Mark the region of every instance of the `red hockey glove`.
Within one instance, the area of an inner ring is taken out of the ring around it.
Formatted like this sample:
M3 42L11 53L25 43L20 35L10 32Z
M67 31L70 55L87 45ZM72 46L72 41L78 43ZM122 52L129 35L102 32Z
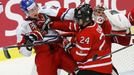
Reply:
M46 15L42 13L41 13L37 16L39 16L39 19L35 20L34 22L40 30L46 30L50 27L48 26L51 21L51 19Z

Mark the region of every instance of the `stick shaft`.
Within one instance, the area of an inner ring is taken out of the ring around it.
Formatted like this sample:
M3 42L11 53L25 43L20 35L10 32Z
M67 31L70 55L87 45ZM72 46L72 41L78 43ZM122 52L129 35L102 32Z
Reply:
M116 53L124 50L129 47L133 46L134 44L130 44L130 45L123 47L110 53L105 55L98 58L97 59L98 55L96 54L93 58L93 60L97 60L102 59L108 56Z

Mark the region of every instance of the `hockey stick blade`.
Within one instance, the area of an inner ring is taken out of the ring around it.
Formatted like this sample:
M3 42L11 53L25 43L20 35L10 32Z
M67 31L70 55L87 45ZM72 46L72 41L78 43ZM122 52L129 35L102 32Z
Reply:
M6 48L3 48L3 50L4 54L7 59L10 59L11 57L8 51L8 48L4 47Z
M17 45L13 46L11 46L3 47L4 56L8 59L12 58L11 57L10 52L9 54L8 48L12 48L21 47L32 46L44 44L42 43L40 44L31 44L18 46Z
M23 47L24 47L37 46L37 45L48 44L48 42L46 41L36 41L32 44L24 44L19 46L17 45L7 46L2 48L8 50L8 48L12 48Z
M39 41L35 42L35 44L26 44L18 46L18 45L11 46L3 47L4 56L8 59L12 58L11 57L10 52L9 54L8 48L12 48L23 47L29 47L27 46L31 47L29 46L35 46L44 44L48 44L47 43L46 41Z
M110 53L100 57L98 57L98 54L95 54L92 59L93 59L93 61L102 59L108 56L116 53L120 51L124 50L129 47L133 46L134 44L130 44L130 45L123 47Z

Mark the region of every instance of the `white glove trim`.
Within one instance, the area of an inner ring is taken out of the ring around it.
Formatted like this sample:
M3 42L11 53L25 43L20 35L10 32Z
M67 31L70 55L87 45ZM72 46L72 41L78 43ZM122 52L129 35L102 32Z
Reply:
M27 57L31 56L32 52L32 51L27 50L27 48L25 47L21 47L19 51L21 54Z

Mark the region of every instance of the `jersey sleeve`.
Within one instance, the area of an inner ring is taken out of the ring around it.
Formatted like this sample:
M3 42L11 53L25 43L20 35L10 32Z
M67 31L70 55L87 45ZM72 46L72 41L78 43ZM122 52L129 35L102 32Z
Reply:
M112 37L112 42L115 43L125 46L129 45L131 37L123 36L116 36Z
M24 34L25 34L32 31L28 24L31 22L27 22L25 21L20 25L22 26L18 26L16 33L18 34L16 34L17 36L17 42L21 42L22 39Z
M48 7L45 6L40 9L40 13L44 13L50 17L53 21L58 20L73 20L74 18L74 8L68 8L70 9L66 8L58 7L54 6Z
M53 21L49 26L50 28L59 30L63 31L72 32L77 32L79 30L79 26L76 22L70 21Z
M25 43L26 39L25 41L24 34L25 34L29 32L31 32L31 30L28 24L30 23L25 21L21 24L22 25L17 28L17 33L16 31L17 35L16 33L17 37L17 45L19 46ZM19 47L19 53L21 53L23 55L28 57L31 56L32 52L33 51L29 51L26 47Z

